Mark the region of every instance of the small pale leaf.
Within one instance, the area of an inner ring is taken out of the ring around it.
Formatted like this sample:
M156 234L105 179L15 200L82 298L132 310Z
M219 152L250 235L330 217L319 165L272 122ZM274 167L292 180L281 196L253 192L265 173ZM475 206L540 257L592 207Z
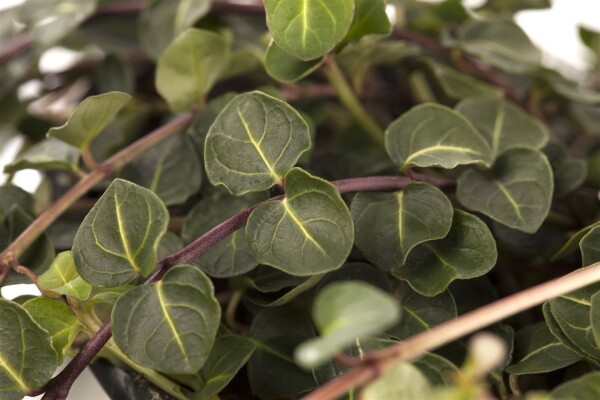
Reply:
M125 93L119 92L110 92L99 95L87 97L76 108L71 115L66 123L60 127L52 128L48 131L48 136L57 138L71 145L81 149L88 149L92 141L113 119L122 108L131 100L131 96Z
M478 164L488 166L491 162L491 150L488 144L475 129L469 121L460 114L444 106L436 104L424 104L413 108L392 123L386 131L386 149L393 161L403 169L410 166L425 167L439 167L451 169L459 165L470 164Z
M78 167L79 157L79 150L71 145L54 138L48 138L37 143L24 152L13 162L4 167L4 172L11 173L25 169L48 170L72 172L76 171Z
M452 205L447 197L437 188L425 183L410 183L402 191L391 193L358 193L352 201L351 210L355 227L355 244L368 260L386 269L401 266L412 249L417 245L426 241L440 239L446 236L450 229L452 223L453 211Z
M196 267L189 265L180 265L169 270L162 280L152 285L139 286L127 292L118 299L112 311L113 331L114 339L121 350L136 363L166 373L184 374L197 372L206 362L213 346L220 320L221 309L214 295L214 288L209 278Z
M210 129L205 141L205 161L208 178L213 185L224 185L232 194L240 195L248 192L265 190L276 184L280 184L283 177L296 163L302 154L310 148L311 144L310 134L308 126L300 114L285 102L260 92L255 91L236 96L221 112Z
M295 350L295 359L300 365L306 368L313 368L328 360L332 355L355 343L357 338L368 336L381 333L398 321L400 312L397 300L392 296L368 284L358 281L332 283L319 292L313 304L313 317L315 324L321 335L320 337L305 342Z
M24 303L23 307L38 324L50 334L53 348L57 352L59 364L63 362L64 356L80 331L82 326L70 307L64 302L44 297L38 297L30 300Z
M361 398L365 400L371 400L394 399L398 400L427 399L432 398L432 389L426 377L421 373L417 367L407 363L400 363L393 367L372 383L366 386L362 394Z
M157 62L156 79L156 87L161 96L168 102L171 109L176 112L190 111L194 105L200 105L204 103L206 94L210 91L221 75L222 71L228 66L231 58L230 44L220 35L211 31L190 28L176 38L164 51Z
M17 304L0 298L0 342L0 396L2 400L21 400L27 392L37 389L48 382L58 365L57 354L53 348L50 335L37 323L31 317L24 308Z
M286 52L302 60L312 60L323 56L330 52L345 36L351 24L354 13L354 0L330 0L326 1L316 0L264 0L268 27L276 43Z
M464 172L457 181L457 197L459 202L469 209L480 212L501 223L511 228L520 230L527 233L535 233L540 227L548 214L552 200L554 182L551 168L547 159L540 151L529 148L513 148L500 155L497 159L491 170L486 172L473 169Z
M58 254L54 261L46 272L38 277L38 284L42 289L71 297L81 301L87 300L90 295L92 289L91 285L80 277L77 272L71 251L66 251Z
M246 237L258 263L272 266L292 275L303 276L319 274L337 269L344 263L352 247L354 235L352 220L348 209L336 188L328 182L313 176L298 168L294 168L285 176L285 190L286 196L283 200L266 202L257 207L250 216L246 228Z
M167 209L157 196L149 190L120 179L115 179L84 219L75 237L72 251L77 271L82 278L95 286L108 287L126 284L139 275L148 276L155 266L157 249L160 239L166 230L169 216Z
M469 279L481 276L490 271L496 263L497 255L495 240L485 223L473 215L459 210L455 210L452 226L447 236L443 239L422 244L416 247L408 256L405 265L392 269L392 274L398 278L407 281L416 292L429 297L437 295L445 291L449 284L456 279Z

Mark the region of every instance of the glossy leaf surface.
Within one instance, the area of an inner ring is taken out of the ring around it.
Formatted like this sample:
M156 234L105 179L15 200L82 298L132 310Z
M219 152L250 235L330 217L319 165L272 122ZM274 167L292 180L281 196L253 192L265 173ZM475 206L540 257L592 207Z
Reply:
M460 203L472 210L480 212L501 223L511 228L520 230L527 233L535 233L542 224L548 214L551 204L554 185L551 168L546 157L539 151L528 148L514 148L500 155L490 171L485 172L472 169L467 171L460 176L457 183L457 197Z
M251 214L246 227L246 237L258 263L269 265L292 275L305 276L331 271L340 267L345 261L351 249L354 237L352 220L348 209L334 186L328 182L311 175L296 167L285 176L285 187L286 199L266 202L256 208Z
M444 239L425 243L416 247L409 255L404 266L392 269L392 274L398 278L407 281L414 290L423 295L431 297L443 292L454 279L469 279L484 275L492 269L496 262L497 256L496 244L491 233L485 224L478 218L471 214L456 209L450 231Z
M127 292L116 301L112 314L114 339L119 347L126 355L139 364L162 372L184 374L197 372L206 362L213 346L220 319L220 307L214 296L214 288L209 278L197 268L190 265L180 265L169 270L161 281L155 284L139 286Z
M413 108L392 123L387 129L385 142L387 151L394 162L403 169L410 166L453 168L459 165L472 164L489 165L491 161L491 150L488 144L468 121L468 120L458 113L444 106L433 104L424 104Z
M359 338L380 333L398 321L400 311L396 299L390 295L368 284L356 281L332 283L320 291L313 304L313 319L321 337L305 342L295 350L295 358L299 364L307 368L313 368L324 362L336 353L355 342Z
M355 229L355 244L368 260L386 269L401 266L412 249L420 243L445 237L449 231L452 222L453 210L451 203L440 189L424 183L410 183L402 191L390 193L359 193L354 197L351 208Z
M37 323L31 317L24 308L11 301L0 299L0 313L3 317L0 321L0 385L1 390L0 395L1 400L21 400L25 393L41 387L50 379L58 365L57 355L52 346L50 335Z
M155 194L149 190L120 179L115 179L85 218L76 235L72 251L77 271L82 278L95 286L118 286L128 283L138 275L147 276L153 269L157 258L156 253L159 240L166 230L168 221L168 213L165 206Z
M71 145L81 149L88 149L92 141L113 119L122 108L131 100L131 96L125 93L119 92L110 92L104 94L88 97L81 102L73 112L66 123L60 127L49 129L48 136L57 138Z
M312 145L308 126L300 114L285 102L260 92L255 91L237 96L223 109L210 129L205 142L205 161L208 178L213 185L224 185L232 194L240 195L248 192L265 190L276 184L280 184L283 177L296 163L300 157Z
M161 55L157 63L156 80L156 88L160 95L168 102L171 109L176 112L190 111L194 105L198 106L204 104L206 95L217 81L221 74L223 69L229 65L231 54L230 46L222 36L210 31L190 28L175 39L165 50Z
M330 0L326 1L314 0L264 0L268 27L276 43L286 52L302 60L311 60L325 55L339 43L347 33L353 18L354 10L354 0Z

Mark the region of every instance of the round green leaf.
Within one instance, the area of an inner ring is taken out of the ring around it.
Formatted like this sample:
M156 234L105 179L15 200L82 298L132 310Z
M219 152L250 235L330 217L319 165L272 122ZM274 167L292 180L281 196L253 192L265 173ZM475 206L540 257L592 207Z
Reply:
M451 362L445 358L433 353L425 353L422 357L412 362L412 365L418 369L427 379L432 386L444 386L448 387L455 384L455 378L460 375L460 370Z
M266 202L257 207L250 216L246 228L246 237L258 263L269 265L292 275L303 276L318 274L337 269L344 263L352 247L354 235L354 231L350 213L339 193L333 185L298 168L294 168L285 176L285 190L286 196L283 200Z
M573 400L595 399L600 398L600 372L593 372L576 379L571 380L564 383L553 390L550 394L550 398L554 400Z
M136 363L166 373L184 374L197 372L205 363L212 349L220 321L221 308L214 296L214 288L209 278L196 267L189 265L180 265L169 270L162 280L152 285L139 286L122 295L116 302L112 312L113 330L114 339L121 350Z
M52 345L58 356L58 362L62 363L65 355L82 327L79 321L69 306L64 302L44 297L38 297L30 300L24 303L23 307L38 324L49 333L51 337Z
M15 303L0 298L0 342L0 399L5 400L21 400L26 393L39 388L45 384L51 377L58 365L57 355L52 346L50 335L39 325L34 321L24 308Z
M548 140L548 132L544 125L517 107L503 100L498 96L487 96L471 97L462 101L456 106L456 110L465 116L475 127L487 141L492 150L493 158L511 148L522 147L542 148Z
M182 135L176 135L162 142L160 146L155 146L137 158L123 170L123 178L148 188L158 195L167 206L182 204L200 189L202 178L202 169L200 157L196 150L192 141L189 137Z
M115 179L86 216L75 236L72 251L77 271L83 279L95 286L106 287L124 285L140 275L145 276L149 275L155 266L159 241L166 230L169 216L167 209L157 196L149 190L120 179Z
M349 30L343 41L352 41L357 40L366 35L379 35L386 36L391 33L392 26L386 12L386 0L355 0L355 10L353 20Z
M588 174L588 163L584 158L572 157L568 154L566 146L560 142L550 142L542 150L548 159L553 171L554 185L554 197L561 197L571 192L583 184Z
M25 214L33 214L33 207L34 199L32 195L19 187L8 184L4 186L0 187L0 214L9 215L12 211L13 208L20 208Z
M498 89L488 84L469 75L460 72L452 68L428 58L423 58L422 61L427 67L428 74L446 96L451 99L461 99L473 96L492 95L496 95L500 94Z
M261 196L236 197L226 193L216 193L205 197L197 203L187 216L181 231L181 235L185 242L189 244L228 218L262 200ZM214 245L191 263L199 266L204 272L211 276L221 278L234 276L243 274L253 269L258 265L246 241L244 231L238 230Z
M535 233L542 224L549 212L552 198L554 184L551 168L547 159L540 151L528 148L513 148L500 155L497 159L491 170L486 172L473 169L464 172L457 181L457 197L459 202L469 209L480 212L501 223L511 228L520 230L527 233Z
M292 55L304 61L315 59L327 54L344 38L352 22L354 11L354 0L348 0L264 0L266 12L267 24L274 39L280 48Z
M469 279L481 276L490 271L496 263L497 255L496 245L493 237L485 223L473 215L459 210L455 210L451 229L446 237L440 240L425 243L416 247L409 255L403 266L392 269L392 274L398 278L407 281L416 292L429 297L437 295L445 291L449 284L456 279Z
M52 128L48 131L48 136L57 138L71 145L81 149L85 149L89 147L92 141L114 118L117 114L131 99L131 95L121 92L110 92L99 95L87 97L76 108L71 115L66 123L60 127Z
M210 91L221 75L223 70L228 66L231 58L230 44L221 36L211 31L190 28L176 38L164 51L157 62L156 79L156 88L160 95L168 102L171 109L175 112L182 112L189 111L195 105L204 104L206 94Z
M324 362L334 354L355 342L357 338L373 335L383 332L398 320L400 311L397 300L392 296L368 284L358 281L332 283L319 292L313 304L313 317L315 324L321 335L320 337L305 342L296 349L295 358L299 364L307 368L312 368Z
M399 400L428 399L432 397L432 389L428 381L418 368L408 363L401 363L393 367L374 382L365 387L363 392L361 398L365 400L373 400L392 399Z
M420 243L443 238L449 232L452 221L453 211L451 203L441 190L428 184L422 183L410 183L402 191L391 193L358 193L352 201L351 210L355 227L355 244L365 256L369 260L386 269L401 266L412 249Z
M238 195L253 191L261 191L281 182L282 178L296 163L302 154L310 148L311 142L308 126L299 113L285 102L260 92L255 91L236 96L221 112L210 129L205 141L205 161L208 178L213 185L223 185L232 193Z
M91 285L80 277L77 272L71 251L66 251L58 254L47 271L38 277L38 284L42 289L71 297L81 301L87 300L90 295L92 289Z
M318 58L314 60L304 61L294 57L279 48L275 42L271 42L266 52L264 62L266 71L270 76L278 81L288 83L297 81L305 77L320 67L324 60L324 57Z
M386 149L393 161L403 169L410 166L425 167L439 167L451 169L459 165L472 164L489 165L492 159L490 147L465 117L447 107L435 104L424 104L413 108L392 123L385 132Z
M600 261L600 226L595 226L583 237L579 243L579 246L581 250L582 260L582 264L584 267Z

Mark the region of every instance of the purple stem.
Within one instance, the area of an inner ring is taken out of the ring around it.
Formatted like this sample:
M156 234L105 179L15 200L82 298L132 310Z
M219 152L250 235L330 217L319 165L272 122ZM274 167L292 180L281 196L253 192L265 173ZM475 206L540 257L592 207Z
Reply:
M145 284L150 284L159 281L169 269L175 265L189 263L201 255L218 242L244 226L253 210L260 205L268 201L281 200L284 196L280 195L254 205L228 219L215 227L178 252L158 261L152 275L146 280ZM110 319L95 334L84 346L74 359L70 362L68 366L49 382L45 387L29 395L36 395L45 392L43 400L64 400L75 380L112 336ZM335 181L331 182L341 194L353 192L400 190L414 180L403 176L371 176L373 177L354 178ZM428 182L439 187L448 187L453 186L453 182L417 174L413 174L420 181Z

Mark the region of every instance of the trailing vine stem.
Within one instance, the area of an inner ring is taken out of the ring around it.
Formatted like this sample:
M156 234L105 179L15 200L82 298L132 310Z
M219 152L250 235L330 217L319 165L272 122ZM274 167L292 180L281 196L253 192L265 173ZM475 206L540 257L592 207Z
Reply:
M158 261L152 274L144 283L149 284L159 281L169 269L175 265L189 263L201 255L217 243L245 225L252 211L263 203L282 199L285 195L280 195L254 205L223 222L212 229L178 252L164 258ZM67 367L62 371L45 386L29 395L38 395L44 393L43 400L56 400L65 399L72 385L76 379L112 336L110 319L102 325L102 326L71 361ZM423 175L414 174L413 178L402 176L377 176L339 180L331 182L341 194L345 193L365 191L378 191L401 190L416 178L420 181L427 182L442 188L454 186L454 182L430 177Z

